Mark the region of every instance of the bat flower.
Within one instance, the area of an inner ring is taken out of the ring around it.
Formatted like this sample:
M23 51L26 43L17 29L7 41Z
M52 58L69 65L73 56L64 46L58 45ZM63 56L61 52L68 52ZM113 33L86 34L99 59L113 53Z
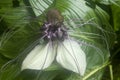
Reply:
M59 22L59 21L55 23L55 20L53 24L53 22L48 20L48 22L43 25L41 31L42 29L42 33L43 37L42 38L48 43L44 44L39 44L34 47L28 54L25 58L22 63L22 68L21 68L22 70L26 69L43 70L47 68L51 65L54 60L56 60L58 64L59 64L64 68L68 70L72 71L81 75L82 76L84 75L86 68L86 56L84 52L81 48L79 43L76 41L70 38L67 32L68 29L65 27L63 23Z

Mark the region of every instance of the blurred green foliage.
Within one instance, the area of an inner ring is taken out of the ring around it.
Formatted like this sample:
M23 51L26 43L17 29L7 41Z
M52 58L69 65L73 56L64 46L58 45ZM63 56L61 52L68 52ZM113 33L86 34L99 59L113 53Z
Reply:
M84 77L80 77L79 75L69 71L65 70L55 63L42 73L40 77L40 80L80 80L82 78L86 80L94 80L92 79L101 80L112 80L110 74L109 76L110 71L108 67L110 61L113 68L113 74L114 80L119 80L120 78L120 68L119 70L120 64L120 59L119 61L120 56L119 51L120 53L120 22L119 24L120 18L120 1L116 0L68 0L70 1L64 0L38 0L38 2L30 0L27 1L25 0L24 1L20 0L20 6L16 7L14 7L12 1L10 0L2 0L4 1L0 1L0 65L1 69L0 74L0 80L34 80L39 71L25 70L27 71L20 72L21 62L25 55L35 46L34 42L38 39L39 39L40 35L40 33L39 29L45 20L45 13L50 9L55 8L59 10L62 14L64 16L65 22L64 20L65 23L70 29L76 31L71 33L70 32L70 36L80 41L83 41L87 43L87 50L85 45L81 47L86 50L85 51L87 58L87 69ZM80 26L80 28L74 29L75 26ZM7 61L11 61L9 64L5 65ZM79 19L77 22L71 19ZM83 24L83 26L82 26L78 24ZM71 22L67 21L71 20ZM116 35L114 33L115 31ZM91 20L90 22L88 21ZM88 33L86 34L83 33Z

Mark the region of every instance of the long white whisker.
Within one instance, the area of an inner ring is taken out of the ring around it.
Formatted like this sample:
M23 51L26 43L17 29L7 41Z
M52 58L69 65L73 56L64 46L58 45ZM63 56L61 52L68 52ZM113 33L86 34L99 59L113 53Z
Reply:
M111 33L112 34L116 34L113 32L111 32L104 29L98 26L98 24L94 23L84 23L82 24L78 24L76 25L81 27L87 25L93 25L93 27L95 27L102 31L103 32ZM75 27L78 28L80 27Z
M72 34L76 33L74 34L79 34L80 37L80 33L82 35L86 35L84 36L92 38L97 38L98 37L103 38L103 36L99 34L86 32L76 32L72 30L68 32L69 33L70 33L71 36L71 33L70 32L74 33Z
M17 58L18 60L19 58L18 63L20 62L21 64L22 56L23 56L27 55L25 53L28 53L30 49L31 51L35 45L36 47L37 44L41 44L40 43L39 41L43 39L43 38L47 36L45 35L43 36L39 39L38 39L31 44L30 47L29 47L20 54L15 58L11 60L4 64L0 70L1 72L6 66L7 68L7 65L17 60ZM32 45L32 49L31 47ZM26 51L27 51L28 52L26 52Z
M61 45L61 43L66 50L73 59L74 61L80 74L79 66L78 66L78 63L77 63L78 61L76 60L76 58L74 58L74 56L72 56L72 55L62 42L59 41L59 45ZM72 50L74 54L73 48ZM70 44L71 45L71 44ZM72 46L71 46L72 47Z
M94 18L93 18L89 19L89 20L84 22L83 20L83 23L77 24L79 23L75 24L80 27L76 27L73 29L78 28L79 28L85 25L93 25L93 27L95 27L101 30L101 31L110 33L115 34L114 32L107 31L98 26L98 24L90 22L96 19ZM81 22L79 21L73 20L75 21L72 22Z
M14 60L11 60L9 61L0 68L0 73L5 70L5 67L12 62L14 62Z
M82 45L87 46L94 48L98 53L101 57L103 61L102 60L103 64L105 60L104 61L104 56L102 55L103 53L99 48L90 44L86 44L86 43L81 41L75 40L76 41L80 44L84 44ZM100 52L100 53L99 54L99 52ZM102 53L102 54L101 55L101 53Z
M72 51L76 61L76 65L78 69L78 70L80 74L80 69L79 68L77 59L74 53L74 51L71 44L70 40L69 40L71 48L72 48Z
M3 33L2 38L1 36L1 41L0 44L1 42L0 46L4 46L4 45L14 34L18 32L19 31L14 31L13 33L13 30L10 31L6 33Z
M3 65L0 71L2 71L4 68L7 67L8 64L12 63L12 62L16 61L19 57L21 60L22 56L26 55L24 53L27 51L31 49L29 46L25 51L22 52L21 54L19 54L17 57L9 61ZM32 44L32 47L33 45L37 45L35 43L38 42L38 40L34 42L34 44ZM19 64L20 60L18 61ZM37 43L38 44L38 43Z
M80 20L86 24L96 19L94 18L90 18L92 19L88 19L87 21ZM75 19L73 22L81 22L78 20L76 21Z
M88 20L86 22L81 19L78 20L77 19L75 20L75 19L68 20L74 22L74 23L77 23L77 25L80 25L80 27L83 26L89 23L95 19L95 18L92 18ZM77 22L80 22L80 24L78 24ZM76 28L79 28L79 27L76 27ZM77 20L77 21L76 20ZM66 22L67 22L67 21Z
M47 60L48 55L50 47L51 48L53 48L52 43L52 41L49 41L49 45L47 49L47 54L46 54L44 62L41 68L41 70L37 75L36 80L39 80L39 78L42 72L43 67L44 67Z
M74 29L82 27L85 25L89 25L93 25L93 27L95 27L100 30L102 31L100 32L102 32L104 37L101 38L105 41L107 48L108 52L109 50L109 46L107 42L108 42L107 39L107 34L105 33L111 33L109 34L115 35L115 33L110 31L108 31L102 28L97 24L95 23L91 23L91 21L95 18L91 19L86 22L82 24L76 24L81 27L77 27L73 28L73 30L75 33ZM86 26L86 27L87 27L88 26ZM91 27L92 27L92 26L91 26Z

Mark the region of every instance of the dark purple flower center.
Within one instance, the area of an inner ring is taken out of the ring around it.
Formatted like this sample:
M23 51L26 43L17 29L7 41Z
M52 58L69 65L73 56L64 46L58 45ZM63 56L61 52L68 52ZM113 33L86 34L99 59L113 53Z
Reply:
M63 39L67 38L68 34L67 36L67 29L64 25L63 23L56 24L48 23L44 23L42 27L42 29L43 33L42 31L44 38L44 40L52 40L52 41L57 39L58 40L65 40Z

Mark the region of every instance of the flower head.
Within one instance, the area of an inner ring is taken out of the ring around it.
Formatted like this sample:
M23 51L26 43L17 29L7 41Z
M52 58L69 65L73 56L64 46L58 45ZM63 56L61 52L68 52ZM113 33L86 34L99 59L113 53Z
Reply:
M68 30L63 23L62 17L61 16L58 12L57 10L53 10L49 11L50 15L49 15L46 23L44 23L41 30L42 30L43 39L46 41L47 41L47 43L42 45L40 44L34 47L34 49L27 55L22 64L22 70L27 69L43 70L44 69L50 66L55 59L60 65L66 69L67 69L74 72L78 73L83 76L85 72L86 68L86 56L84 52L81 48L78 42L70 38L67 32L67 30Z

